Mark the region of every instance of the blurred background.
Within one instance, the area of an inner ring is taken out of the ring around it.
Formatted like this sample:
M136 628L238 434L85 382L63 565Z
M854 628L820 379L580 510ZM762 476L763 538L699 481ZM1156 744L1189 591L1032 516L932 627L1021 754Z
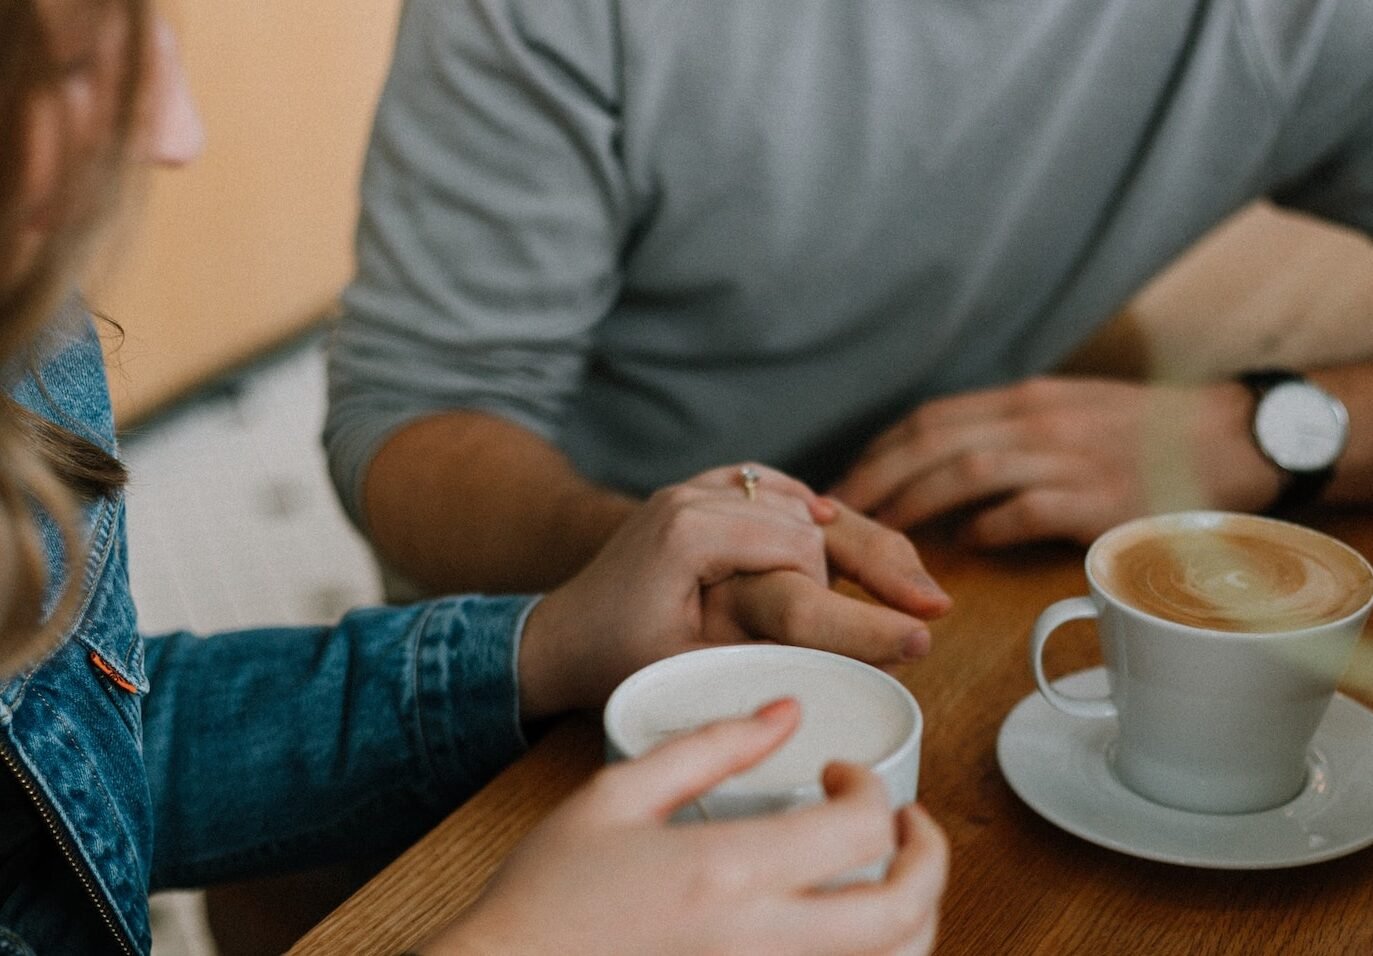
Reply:
M157 0L177 31L187 71L207 128L207 149L199 161L184 170L154 172L138 184L139 194L87 293L94 307L118 321L125 334L106 338L107 365L123 449L133 472L128 494L132 582L143 630L149 634L184 628L205 632L266 624L321 623L381 596L371 555L336 506L318 437L323 418L325 326L351 267L351 234L357 208L356 189L368 127L389 57L400 0L306 4ZM172 893L153 898L154 949L158 956L210 956L215 952L205 926L202 893Z
M208 131L206 153L187 169L151 173L129 223L89 297L123 325L127 335L109 349L111 383L118 420L130 427L213 377L295 336L325 318L350 270L351 232L357 209L356 187L365 139L390 53L400 0L332 3L326 7L250 0L229 4L200 0L157 0L177 31L187 72Z
M126 224L88 294L94 305L124 327L105 344L116 413L133 476L129 502L133 585L144 628L149 634L180 627L205 631L265 624L322 622L380 595L369 553L332 499L318 437L324 406L323 356L336 297L350 273L357 184L368 127L389 57L400 0L327 5L160 0L175 28L208 131L207 153L189 169L150 175L141 211ZM1373 353L1373 242L1259 204L1241 211L1146 288L1067 364L1072 371L1186 379L1225 373L1259 364L1320 365L1339 356ZM155 900L155 951L161 956L210 955L199 894L178 892Z

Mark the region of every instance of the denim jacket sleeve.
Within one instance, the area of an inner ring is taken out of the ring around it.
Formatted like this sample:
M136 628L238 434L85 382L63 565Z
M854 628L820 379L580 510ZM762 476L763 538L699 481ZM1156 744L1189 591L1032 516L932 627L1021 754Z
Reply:
M183 632L148 640L145 659L151 688L143 703L144 746L154 819L152 889L196 885L395 850L418 837L522 751L515 666L520 632L534 601L526 597L468 597L440 599L407 607L355 610L333 627L271 629L218 634L206 640Z

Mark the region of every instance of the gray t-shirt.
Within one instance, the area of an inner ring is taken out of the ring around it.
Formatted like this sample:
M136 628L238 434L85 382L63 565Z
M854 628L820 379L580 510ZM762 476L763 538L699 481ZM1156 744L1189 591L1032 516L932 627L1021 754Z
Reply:
M1373 232L1373 3L1363 0L408 0L367 160L358 244L359 264L333 344L327 441L335 482L355 518L364 469L384 438L407 421L447 408L478 408L510 418L557 443L589 477L637 493L730 460L762 459L823 485L882 427L930 396L1046 371L1200 234L1249 200L1262 196Z

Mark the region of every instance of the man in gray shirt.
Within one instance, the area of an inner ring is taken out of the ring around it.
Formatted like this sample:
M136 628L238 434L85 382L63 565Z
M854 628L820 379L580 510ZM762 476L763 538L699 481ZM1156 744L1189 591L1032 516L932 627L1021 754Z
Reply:
M389 565L430 589L532 590L562 579L584 564L642 494L713 464L754 458L790 471L900 528L950 510L967 513L971 538L989 546L1051 536L1087 540L1115 522L1158 506L1145 462L1159 460L1206 504L1256 511L1269 506L1289 479L1263 456L1249 433L1255 398L1236 382L1185 388L1042 377L1156 272L1223 217L1259 196L1373 233L1373 3L1352 0L409 0L364 175L358 268L334 342L326 441L339 494ZM1373 367L1348 366L1311 375L1350 409L1349 443L1322 494L1330 501L1373 496ZM1162 442L1151 442L1159 407L1186 409Z

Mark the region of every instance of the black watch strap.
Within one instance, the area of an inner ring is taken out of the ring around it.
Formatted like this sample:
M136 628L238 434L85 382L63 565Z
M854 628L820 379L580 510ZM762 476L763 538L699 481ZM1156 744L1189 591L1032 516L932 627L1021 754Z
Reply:
M1283 475L1282 487L1277 497L1264 513L1272 515L1285 513L1316 501L1334 476L1333 466L1307 471L1296 471L1283 467L1268 454L1256 434L1251 435L1260 453ZM1265 368L1243 372L1238 377L1239 382L1246 386L1254 397L1256 410L1258 404L1271 389L1289 382L1306 382L1306 377L1291 369L1277 368Z
M1271 515L1280 515L1317 501L1333 477L1334 467L1328 467L1317 471L1301 472L1286 471L1287 477L1282 489L1273 503L1265 512Z

